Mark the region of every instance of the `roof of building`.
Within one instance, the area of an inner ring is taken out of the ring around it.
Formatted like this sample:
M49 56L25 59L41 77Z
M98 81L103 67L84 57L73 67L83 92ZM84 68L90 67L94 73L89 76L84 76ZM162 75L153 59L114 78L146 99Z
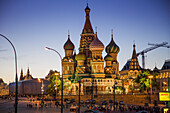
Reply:
M111 36L111 40L109 44L107 45L105 49L106 53L118 53L120 50L119 46L114 42L113 37L113 33Z
M135 43L133 46L133 52L131 60L129 69L132 70L140 70L140 66L139 65L137 56L135 48Z
M89 16L90 10L89 6L88 8L88 3L87 6L85 9L86 15L86 19L85 24L83 29L82 34L90 33L94 33L90 20Z
M91 42L90 47L89 45L90 50L104 50L104 44L98 39L97 32L96 33L95 39Z
M67 50L74 50L74 46L75 47L71 40L70 39L70 35L68 35L68 38L65 44L64 45L64 49Z
M170 59L166 60L165 60L164 64L161 69L161 70L170 69Z
M23 73L23 69L21 69L20 78L19 80L23 80L24 78Z
M127 60L126 64L124 66L121 71L128 70L129 70L129 68L131 60L129 60L131 59Z

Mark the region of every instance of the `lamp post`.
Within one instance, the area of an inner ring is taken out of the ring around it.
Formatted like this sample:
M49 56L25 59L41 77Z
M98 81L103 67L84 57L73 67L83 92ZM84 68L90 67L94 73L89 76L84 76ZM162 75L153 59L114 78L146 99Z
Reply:
M15 113L17 113L18 97L18 82L17 69L17 57L16 50L14 46L10 40L6 37L4 35L0 34L0 36L1 36L7 40L11 45L14 51L15 57L15 69L16 73L15 80Z
M150 80L150 88L151 86L150 90L151 88L150 95L150 105L152 102L152 87L151 80L153 77L153 75L149 75L151 76L148 76Z
M113 102L114 100L114 111L115 109L115 86L117 83L118 82L114 82L114 84L112 88L114 89Z
M43 97L44 87L43 80L39 78L38 77L38 82L41 83L41 93L42 103L43 101Z
M92 85L92 90L91 101L90 100L91 104L91 110L92 108L93 96L93 77L92 79L92 83L91 81Z
M169 75L170 73L168 71L167 73L168 77L167 75L168 79L168 83L167 86L168 84L168 89L169 97L170 99L170 91L169 86L170 88L169 79ZM170 102L168 102L170 101L166 102L166 106L170 109ZM163 84L166 84L164 81Z
M80 91L81 83L80 85L81 81L79 77L78 84L79 82L79 100L78 107L79 105L78 112L79 113L80 113Z
M61 62L61 77L60 75L61 81L61 113L63 113L63 77L62 70L63 72L62 63L62 58L59 52L54 49L47 47L44 48L47 50L51 50L55 52L59 55Z
M170 91L169 87L170 87L169 81L170 75L169 77L170 73L168 73L168 87L169 99L170 97ZM168 106L170 110L170 102L168 100Z
M54 85L56 92L56 100L57 98L57 85Z
M43 97L44 87L43 80L41 78L41 88L42 100L43 102Z

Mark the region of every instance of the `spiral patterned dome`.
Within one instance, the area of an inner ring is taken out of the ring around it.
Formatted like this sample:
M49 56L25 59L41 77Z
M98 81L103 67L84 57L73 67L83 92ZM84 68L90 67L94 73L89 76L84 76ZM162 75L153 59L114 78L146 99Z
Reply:
M104 58L105 61L113 61L113 57L111 55L107 54Z
M76 55L75 58L77 60L86 60L86 56L84 54L80 53Z
M75 48L73 43L71 42L70 37L68 34L68 39L64 45L64 49L67 50L74 50L74 48Z
M104 46L102 42L98 39L98 38L96 33L96 38L91 42L90 47L89 45L90 50L104 50Z
M113 37L112 35L111 41L106 47L105 51L107 52L105 53L118 53L120 51L119 46L116 46L118 45L114 42Z

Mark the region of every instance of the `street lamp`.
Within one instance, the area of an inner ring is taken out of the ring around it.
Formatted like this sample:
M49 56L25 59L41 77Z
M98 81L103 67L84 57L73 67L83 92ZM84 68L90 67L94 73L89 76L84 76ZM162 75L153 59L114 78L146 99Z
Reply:
M38 79L39 84L41 81L41 94L42 100L43 102L43 97L44 87L43 80L39 78Z
M55 52L59 55L61 62L61 77L60 75L61 81L61 113L63 113L63 77L62 70L63 72L62 63L62 58L59 52L54 49L47 47L44 48L47 50L51 50Z
M56 84L54 85L56 92L56 100L57 98L57 85Z
M18 83L17 70L17 57L16 50L14 46L10 40L6 37L4 35L0 34L0 36L1 36L7 40L11 45L14 51L15 57L15 69L16 73L15 80L15 113L17 113L18 97Z
M42 98L43 101L43 97L44 87L43 80L41 78L41 84L42 82L41 86L41 90Z
M151 88L150 94L151 92L150 97L150 105L152 102L152 88L151 79L153 79L153 75L151 75L147 77L150 79L150 90Z
M79 105L78 113L80 113L80 91L81 83L80 85L81 81L79 76L78 84L79 82L79 100L78 107Z
M115 109L115 86L117 83L118 82L114 82L114 84L112 88L114 89L113 102L114 100L114 111Z

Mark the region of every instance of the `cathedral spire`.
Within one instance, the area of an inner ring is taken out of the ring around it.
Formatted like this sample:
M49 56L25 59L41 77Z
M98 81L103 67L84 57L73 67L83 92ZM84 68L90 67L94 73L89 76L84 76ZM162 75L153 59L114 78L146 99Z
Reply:
M95 31L95 38L99 38L97 36L97 25L95 28L96 33Z
M70 31L68 29L68 37L70 40Z
M111 29L111 38L113 41L113 29Z
M133 52L130 65L130 70L140 70L140 69L137 57L135 46L135 44L133 44Z
M132 59L137 59L136 49L135 48L135 43L133 46L133 50Z
M27 73L26 75L30 75L29 67L28 66Z
M24 78L23 73L23 69L21 69L20 78L19 80L23 80Z
M89 14L90 12L90 8L88 6L88 2L87 5L85 9L86 17L86 19L85 24L83 29L82 34L90 33L94 33L93 30L90 20L89 16L90 18Z

